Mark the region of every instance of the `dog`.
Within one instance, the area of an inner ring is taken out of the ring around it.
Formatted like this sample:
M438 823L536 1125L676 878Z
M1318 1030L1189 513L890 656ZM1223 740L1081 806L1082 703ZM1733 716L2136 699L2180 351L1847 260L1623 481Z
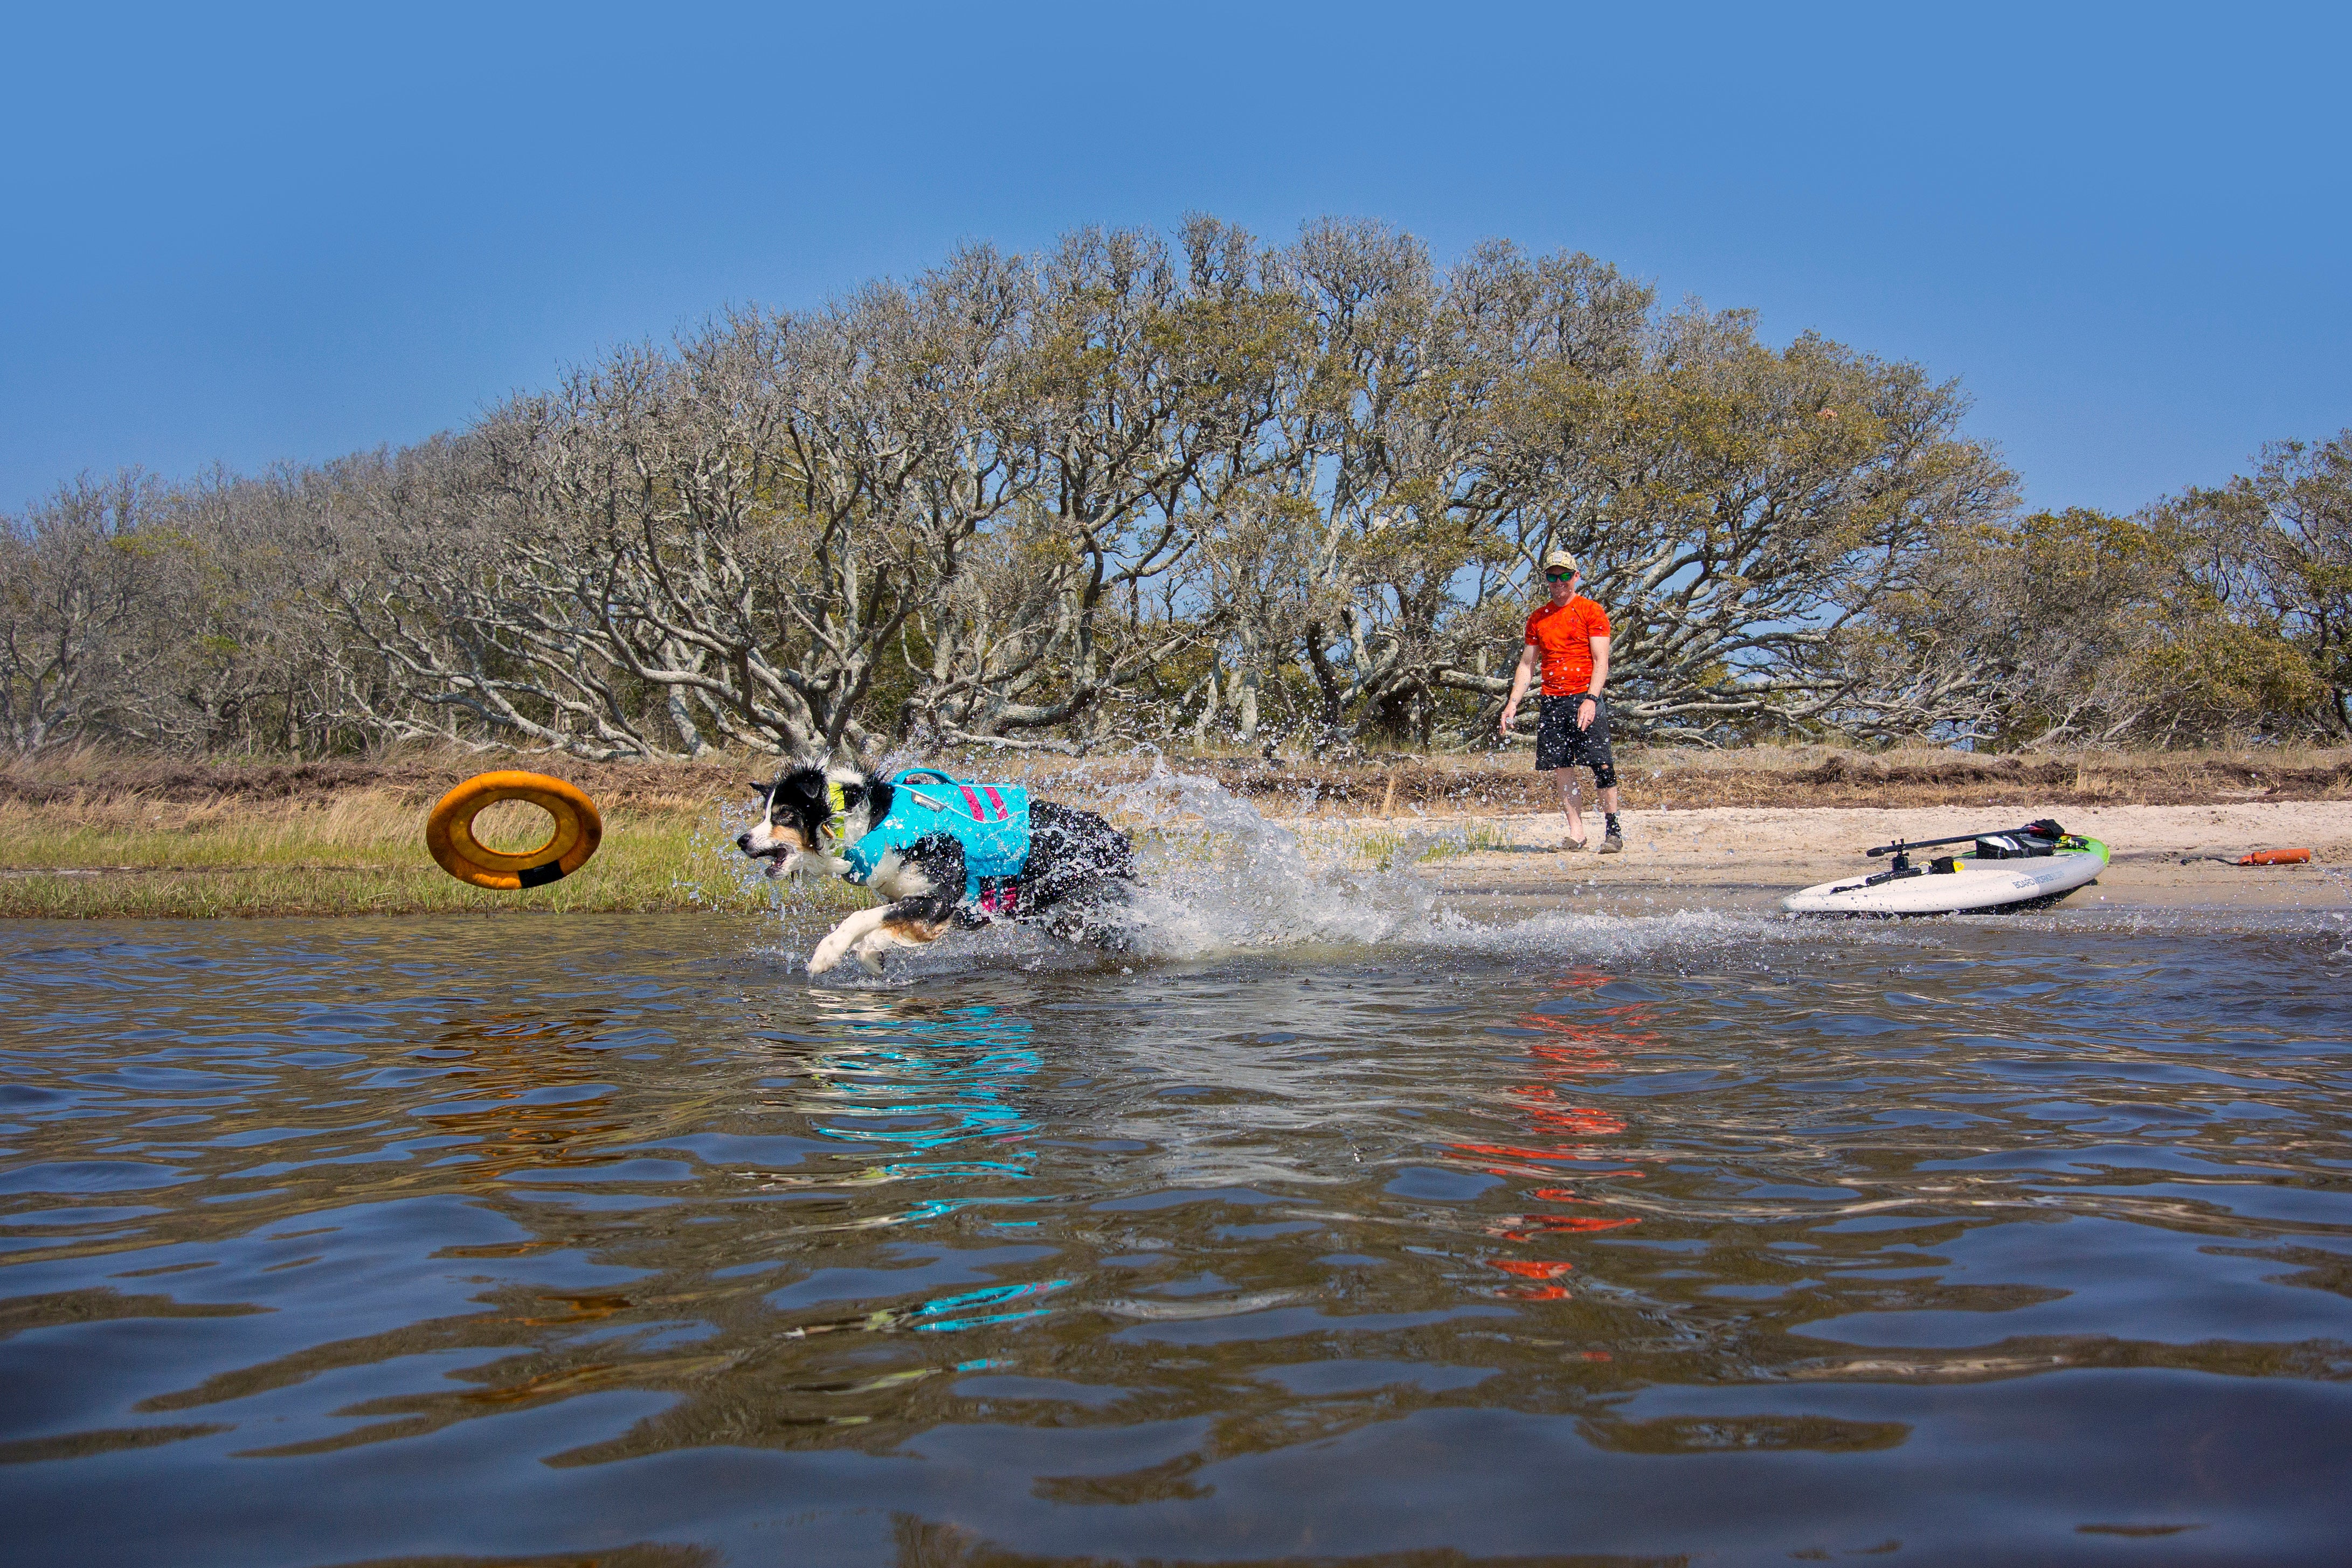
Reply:
M824 768L804 763L785 768L772 783L750 785L763 808L761 821L736 839L746 856L770 862L768 875L835 874L872 890L887 902L845 918L817 946L807 964L811 975L825 973L853 953L868 972L879 974L889 947L927 946L950 931L1008 920L1036 923L1059 938L1116 945L1119 928L1106 918L1139 879L1133 841L1097 814L1047 800L1030 801L1025 789L964 783L932 769L909 769L886 777L869 768Z

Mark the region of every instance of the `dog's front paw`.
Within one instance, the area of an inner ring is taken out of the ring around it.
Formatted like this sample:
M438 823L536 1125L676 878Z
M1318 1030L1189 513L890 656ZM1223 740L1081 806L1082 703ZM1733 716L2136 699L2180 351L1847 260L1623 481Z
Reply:
M808 970L811 975L821 975L837 966L845 956L879 926L886 918L886 911L871 909L854 914L836 925L817 946L809 960Z

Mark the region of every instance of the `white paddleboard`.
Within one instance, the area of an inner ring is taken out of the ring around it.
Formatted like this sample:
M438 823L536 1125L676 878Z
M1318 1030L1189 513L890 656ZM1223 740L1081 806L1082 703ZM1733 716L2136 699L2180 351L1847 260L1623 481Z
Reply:
M1912 873L1871 884L1866 873L1805 888L1782 899L1782 909L1795 914L1914 915L1986 910L2061 897L2093 882L2108 863L2108 848L2097 840L2070 839L2067 847L2047 857L1979 861L1971 853L1955 857L1953 873L1935 873L1920 865Z

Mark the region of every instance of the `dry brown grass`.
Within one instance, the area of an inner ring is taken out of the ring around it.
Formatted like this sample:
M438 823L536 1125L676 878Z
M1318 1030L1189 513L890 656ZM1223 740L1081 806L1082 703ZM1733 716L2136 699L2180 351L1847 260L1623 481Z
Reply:
M576 783L604 807L664 811L696 810L723 794L741 797L744 779L773 771L772 760L731 758L708 763L591 763L541 754L482 753L412 748L380 758L326 761L205 760L115 755L94 749L79 749L0 765L0 800L39 805L103 801L124 798L191 806L218 800L311 801L355 790L376 789L415 807L427 807L453 785L484 771L514 767L551 774Z
M2352 751L2116 753L2051 757L1990 757L1925 748L1867 753L1821 747L1762 747L1717 752L1627 747L1617 752L1620 779L1628 810L1709 806L1844 807L2156 805L2352 799ZM1354 816L1415 809L1427 812L1537 811L1553 808L1558 789L1522 750L1474 758L1374 757L1343 766L1232 758L1187 758L1173 765L1212 776L1234 794L1258 800L1268 812L1304 810ZM1065 769L1074 792L1141 776L1146 766L1122 762Z

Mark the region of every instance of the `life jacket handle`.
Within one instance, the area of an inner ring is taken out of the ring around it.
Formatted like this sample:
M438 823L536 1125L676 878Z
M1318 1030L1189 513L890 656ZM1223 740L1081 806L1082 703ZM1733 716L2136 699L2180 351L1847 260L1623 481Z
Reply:
M983 826L994 826L1000 819L991 818L980 805L982 788L935 768L919 768L903 770L891 779L894 787L907 787L907 792L919 801L938 811L956 813ZM935 779L962 792L970 806L960 807L951 802L940 800L909 787L909 781L919 779Z

